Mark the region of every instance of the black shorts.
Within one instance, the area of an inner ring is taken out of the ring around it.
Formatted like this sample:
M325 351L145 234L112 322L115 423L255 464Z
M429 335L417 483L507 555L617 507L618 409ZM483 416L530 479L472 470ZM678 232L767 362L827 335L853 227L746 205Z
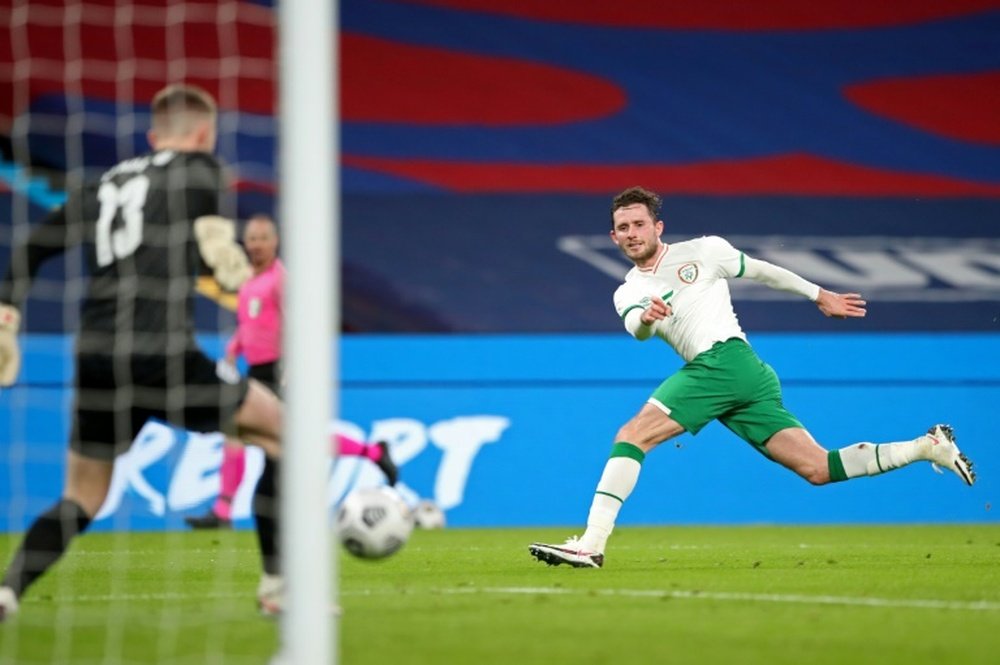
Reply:
M86 353L77 356L75 405L70 442L71 449L85 457L109 461L125 452L148 419L157 418L182 428L200 432L220 431L229 426L247 391L247 381L234 372L217 371L217 363L195 349L174 356L150 355L120 356Z
M276 395L281 396L280 384L281 382L281 366L279 361L265 363L254 365L250 365L248 369L248 376L259 381L272 390Z

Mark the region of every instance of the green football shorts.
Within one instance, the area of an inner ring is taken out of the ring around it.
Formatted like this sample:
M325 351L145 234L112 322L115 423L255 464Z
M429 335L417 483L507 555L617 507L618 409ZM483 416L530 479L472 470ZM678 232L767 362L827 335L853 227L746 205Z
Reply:
M649 401L669 412L669 416L694 435L712 420L717 419L738 436L767 456L764 446L772 435L783 429L803 426L784 406L779 380L773 369L759 358L751 347L741 339L733 338L717 343L710 349L700 354L661 384L654 392Z

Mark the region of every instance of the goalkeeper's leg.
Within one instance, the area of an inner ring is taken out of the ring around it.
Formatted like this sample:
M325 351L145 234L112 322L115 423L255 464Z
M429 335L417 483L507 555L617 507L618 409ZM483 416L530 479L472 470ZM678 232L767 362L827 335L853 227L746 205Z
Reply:
M265 465L256 487L253 502L253 510L262 563L262 575L257 595L258 606L263 613L273 615L282 612L284 589L279 548L280 521L279 474L280 437L283 419L283 405L274 393L256 380L250 380L246 396L236 415L235 422L240 440L261 447L265 453Z
M72 450L68 454L66 480L63 497L32 523L25 535L24 539L4 577L0 590L0 621L17 611L19 599L30 586L60 559L69 546L73 538L85 531L103 503L109 489L113 467L112 462L87 458Z
M279 549L280 540L279 525L279 481L280 467L277 460L269 456L265 456L265 466L257 483L253 499L253 511L263 570L257 598L259 610L266 615L276 615L282 611L284 590Z

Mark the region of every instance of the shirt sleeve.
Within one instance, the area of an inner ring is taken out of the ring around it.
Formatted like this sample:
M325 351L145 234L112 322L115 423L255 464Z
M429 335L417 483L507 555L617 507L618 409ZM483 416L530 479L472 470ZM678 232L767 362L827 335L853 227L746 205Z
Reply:
M27 297L32 282L43 263L52 257L64 253L67 249L82 242L79 205L81 197L75 196L65 205L50 213L30 231L27 238L19 242L14 241L7 267L0 283L0 302L7 303L20 308Z
M169 178L182 178L181 182L187 183L185 187L170 190L171 195L183 199L171 201L171 210L184 210L183 218L190 222L201 216L222 214L223 177L221 168L215 158L206 153L186 153L182 159L171 165L175 169L183 169L182 175L173 171L168 173Z
M743 253L734 247L724 238L717 236L707 236L701 239L701 248L702 258L705 264L712 267L716 276L723 279L743 277L745 268L745 257Z
M614 302L617 313L622 320L626 331L635 338L641 341L648 339L653 333L653 326L648 326L641 321L642 312L649 306L649 297L639 298L623 285L614 293Z
M718 276L724 278L747 278L775 289L794 293L815 301L819 294L820 287L790 271L768 262L750 257L734 247L726 239L716 236L710 236L703 239L707 257L716 268Z
M800 295L814 301L818 298L821 287L786 269L762 260L746 257L744 276L749 279L766 285L774 289L786 291Z

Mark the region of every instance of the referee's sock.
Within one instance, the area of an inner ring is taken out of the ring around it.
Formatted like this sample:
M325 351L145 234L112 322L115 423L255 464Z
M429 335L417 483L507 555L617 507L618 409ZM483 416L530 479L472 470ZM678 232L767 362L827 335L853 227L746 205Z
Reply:
M86 530L92 521L81 506L75 502L67 499L62 499L36 519L27 532L21 545L4 578L2 586L10 587L18 597L56 562L65 552L73 538Z
M281 575L280 558L278 549L279 543L279 496L278 487L279 465L278 461L266 455L264 468L257 483L253 499L253 511L264 572L269 575Z

